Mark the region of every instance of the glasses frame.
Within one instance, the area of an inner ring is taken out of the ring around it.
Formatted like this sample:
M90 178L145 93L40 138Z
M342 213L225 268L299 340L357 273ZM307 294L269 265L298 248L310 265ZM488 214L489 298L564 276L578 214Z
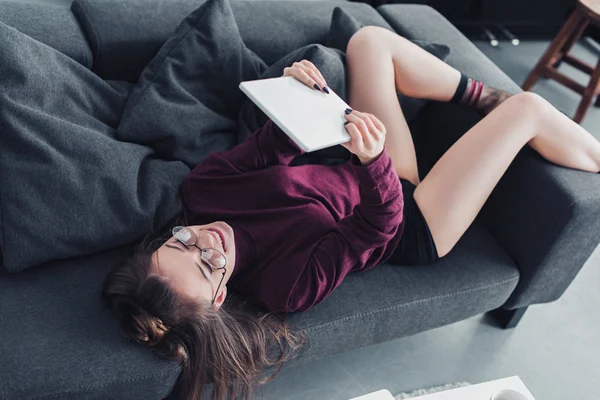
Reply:
M178 242L183 244L187 248L192 247L196 247L201 253L201 259L210 267L212 271L223 269L223 274L211 303L213 305L219 292L219 290L221 285L227 272L226 266L227 264L227 259L225 255L219 250L213 247L201 248L196 244L198 240L196 233L192 230L186 227L182 226L176 226L171 229L172 234ZM225 263L222 267L217 267L212 264L208 259L204 257L205 250L212 250L217 252L223 256ZM175 229L180 228L178 231L182 229L186 229L193 234L194 242L193 244L188 244L179 239L176 235Z

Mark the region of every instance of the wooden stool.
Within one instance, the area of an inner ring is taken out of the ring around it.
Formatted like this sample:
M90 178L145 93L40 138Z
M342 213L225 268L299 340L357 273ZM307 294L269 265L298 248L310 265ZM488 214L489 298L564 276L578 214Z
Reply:
M529 90L540 77L547 77L555 80L582 95L583 97L574 116L573 120L578 123L582 121L590 106L594 97L600 93L600 59L595 68L577 58L567 54L578 40L589 23L595 23L600 22L600 0L578 0L575 11L570 16L522 85L523 90ZM592 76L589 82L587 88L561 73L557 69L562 61ZM596 106L600 106L600 96L596 102Z

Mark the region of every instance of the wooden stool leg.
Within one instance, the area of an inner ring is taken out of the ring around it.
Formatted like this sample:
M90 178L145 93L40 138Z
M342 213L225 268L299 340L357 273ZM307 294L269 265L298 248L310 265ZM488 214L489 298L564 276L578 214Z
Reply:
M565 44L560 50L557 55L557 56L552 64L553 69L559 67L564 56L567 55L574 45L578 41L589 24L589 20L584 18L579 20L579 24L576 28L574 32L570 37Z
M552 62L552 61L556 54L565 44L570 37L572 32L577 28L582 17L580 14L578 9L576 9L567 20L557 35L553 40L546 51L523 83L522 87L525 91L530 90L538 79L540 75L543 75L546 69L556 61Z
M582 121L590 106L599 86L600 78L600 62L599 60L584 93L583 98L580 103L573 119L575 122L579 123Z

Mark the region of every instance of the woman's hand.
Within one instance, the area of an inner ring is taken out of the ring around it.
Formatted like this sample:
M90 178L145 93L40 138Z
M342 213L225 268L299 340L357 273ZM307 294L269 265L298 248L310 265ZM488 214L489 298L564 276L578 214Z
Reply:
M348 120L344 124L351 138L350 142L340 144L358 157L362 165L368 165L381 154L384 148L386 132L386 128L380 120L372 114L359 112L347 108L345 118Z
M309 87L316 90L322 91L325 93L329 94L326 81L316 66L311 62L305 59L299 62L295 62L289 67L284 68L283 72L283 76L292 76Z

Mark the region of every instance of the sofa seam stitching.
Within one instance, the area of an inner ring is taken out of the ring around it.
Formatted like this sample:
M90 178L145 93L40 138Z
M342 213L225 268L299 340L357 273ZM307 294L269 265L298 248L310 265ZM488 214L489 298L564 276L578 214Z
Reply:
M341 322L353 319L365 317L370 315L388 311L399 308L402 308L407 306L431 301L468 293L507 284L519 278L518 274L511 278L503 281L478 287L476 288L466 289L447 294L416 300L409 302L386 307L381 309L369 311L365 313L347 316L323 323L324 324L314 325L304 330L308 331L337 322Z
M33 398L36 400L44 399L48 399L70 393L70 394L74 394L89 391L93 389L97 389L105 387L111 385L115 384L119 384L127 382L138 381L144 379L155 377L158 377L170 374L178 370L174 370L172 371L164 372L157 374L151 374L140 377L126 379L118 381L110 382L98 385L86 386L78 386L73 390L68 390ZM19 391L23 391L27 388L18 388ZM178 373L182 372L179 369ZM83 388L85 390L79 390Z

